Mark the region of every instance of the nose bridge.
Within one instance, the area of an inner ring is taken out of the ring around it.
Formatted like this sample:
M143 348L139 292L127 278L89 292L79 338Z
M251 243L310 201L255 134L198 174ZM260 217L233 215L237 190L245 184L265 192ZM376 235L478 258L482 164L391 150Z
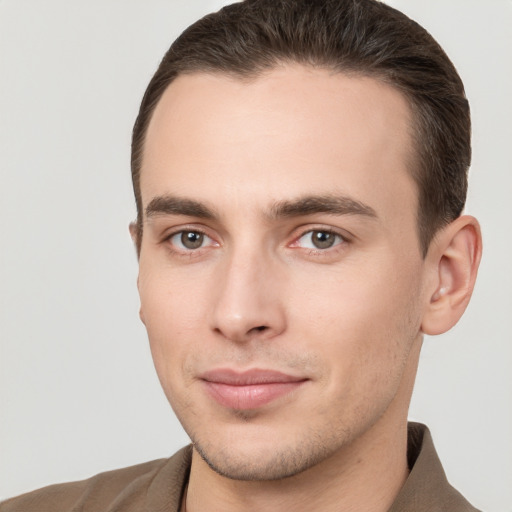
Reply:
M213 306L213 329L232 341L242 342L256 337L269 338L283 331L285 321L280 302L280 281L278 264L269 252L257 244L234 244L233 248L228 253L219 271L218 282L218 291Z

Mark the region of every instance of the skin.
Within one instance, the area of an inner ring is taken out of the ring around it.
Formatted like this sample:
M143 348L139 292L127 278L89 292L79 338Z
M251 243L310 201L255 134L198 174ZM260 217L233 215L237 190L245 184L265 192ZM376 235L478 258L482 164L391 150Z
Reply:
M474 218L463 216L440 233L423 259L417 233L417 191L408 169L414 159L410 134L411 116L407 102L398 91L371 78L351 76L287 64L250 81L203 73L180 76L170 85L156 108L148 130L141 177L144 218L138 283L141 302L141 318L147 329L156 370L168 400L195 445L186 505L188 511L273 510L388 510L407 476L406 422L423 333L437 334L450 328L462 314L471 293L480 255L479 227ZM247 410L221 405L206 391L204 373L218 368L275 370L304 380L296 389L264 405ZM333 243L317 248L312 235Z

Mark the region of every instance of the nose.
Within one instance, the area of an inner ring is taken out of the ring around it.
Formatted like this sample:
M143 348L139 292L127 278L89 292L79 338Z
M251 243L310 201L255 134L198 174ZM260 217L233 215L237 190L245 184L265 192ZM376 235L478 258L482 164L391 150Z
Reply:
M214 300L212 320L212 330L225 338L234 342L241 343L255 339L267 340L281 334L286 328L285 310L283 306L285 287L279 265L270 258L261 254L256 251L252 252L245 250L233 255L219 268L217 293Z

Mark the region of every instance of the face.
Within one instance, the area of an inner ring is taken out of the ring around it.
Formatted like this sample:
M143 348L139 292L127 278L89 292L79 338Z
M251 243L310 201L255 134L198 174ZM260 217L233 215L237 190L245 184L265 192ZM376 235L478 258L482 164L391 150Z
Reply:
M179 77L167 90L156 109L148 130L141 177L144 218L139 280L142 319L145 323L157 372L172 407L204 460L216 471L231 478L265 480L296 474L339 453L381 422L406 418L408 377L417 363L411 347L419 344L423 297L424 266L417 234L417 191L407 168L411 159L410 114L406 102L399 92L375 80L296 66L283 66L249 82L220 75L194 74Z

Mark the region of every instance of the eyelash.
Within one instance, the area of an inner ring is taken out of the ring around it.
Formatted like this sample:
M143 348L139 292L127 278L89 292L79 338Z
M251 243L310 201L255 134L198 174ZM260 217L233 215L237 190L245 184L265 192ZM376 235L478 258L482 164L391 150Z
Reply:
M214 242L210 246L219 246L218 242L204 230L196 227L180 227L182 228L172 231L163 238L162 243L165 244L170 252L175 255L192 258L193 257L198 256L209 246L202 246L195 249L181 248L176 247L171 241L175 236L187 233L192 233L206 237Z
M294 241L286 246L295 249L304 249L309 256L325 257L339 251L350 242L350 239L345 235L330 228L315 227L302 231L292 239ZM166 244L170 251L174 254L188 258L199 256L203 251L209 247L218 247L220 244L204 230L196 227L182 227L179 229L175 230L168 234L163 238L162 243ZM186 233L194 233L210 239L213 243L206 246L201 246L197 248L179 248L170 241L178 235L182 235ZM334 236L335 238L332 246L324 248L310 248L302 247L298 244L301 239L308 235L312 236L315 232Z
M345 235L337 231L330 228L314 227L301 232L298 236L295 237L290 247L295 248L301 248L298 244L300 240L308 235L312 237L314 233L319 233L333 236L335 238L332 246L322 248L309 247L311 248L302 247L302 248L307 250L308 255L315 256L326 257L342 249L346 244L350 243L350 239Z

